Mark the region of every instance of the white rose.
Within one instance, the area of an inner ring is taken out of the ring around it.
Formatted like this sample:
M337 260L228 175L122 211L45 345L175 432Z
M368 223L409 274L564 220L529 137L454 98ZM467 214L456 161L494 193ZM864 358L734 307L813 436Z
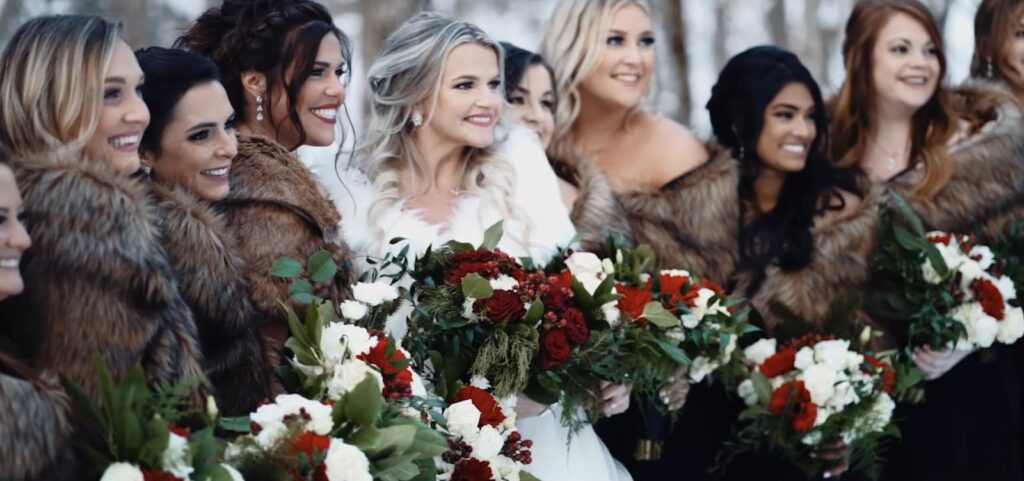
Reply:
M995 257L993 253L989 247L982 245L975 245L970 251L968 255L973 258L980 258L976 261L983 270L988 270L993 264Z
M973 319L974 337L973 342L979 346L985 348L990 347L994 342L998 332L998 321L988 315L984 315Z
M466 400L450 405L444 412L444 416L447 421L449 431L454 434L466 438L478 432L479 419L481 413L473 404L471 400Z
M377 344L377 336L371 336L367 330L361 327L350 324L335 322L324 327L321 334L320 346L324 356L326 364L333 365L342 363L359 354L367 352Z
M140 469L136 466L128 463L118 462L110 465L106 468L100 481L144 481L144 476Z
M520 480L519 473L520 470L516 463L506 456L500 455L489 461L496 481L516 481Z
M168 438L168 443L166 448L163 453L161 461L163 470L181 479L188 479L194 469L187 458L189 450L188 440L180 435L170 432Z
M809 392L811 396L811 401L820 408L826 405L833 396L835 392L836 372L827 366L820 364L816 364L809 367L802 372L798 378L803 380L806 388Z
M498 431L492 426L486 425L481 427L476 435L468 438L467 443L472 449L472 456L480 460L489 461L496 457L501 450L504 444L504 440Z
M777 346L776 340L772 338L766 338L764 339L759 339L758 341L744 349L744 357L751 363L755 365L760 365L769 357L775 354Z
M847 356L845 369L849 372L858 373L860 372L860 368L864 361L864 355L851 351L847 351Z
M977 325L976 319L983 317L987 317L980 303L976 302L969 302L957 306L950 310L949 315L952 318L960 322L965 328L965 335L955 344L955 349L960 350L970 350L974 348L977 341L976 325Z
M751 379L746 379L740 383L737 389L739 396L742 398L746 405L752 406L758 403L758 397L752 381Z
M621 313L617 306L617 301L612 301L601 306L601 310L607 323L612 327L618 326L621 317Z
M359 320L366 316L369 311L368 306L358 301L350 300L346 300L340 304L340 309L343 317L350 320Z
M370 471L370 463L364 453L357 447L344 443L341 439L332 438L324 462L328 481L373 481Z
M705 356L697 356L693 361L690 367L689 374L690 380L695 383L701 382L706 376L710 374L719 367L718 363L711 360Z
M336 401L346 394L354 389L369 376L373 377L377 382L379 386L383 387L384 383L381 375L377 370L361 360L357 360L347 362L335 368L333 377L329 381L327 387L327 394L329 398Z
M565 262L566 266L574 276L587 275L597 276L603 272L602 260L595 254L587 252L574 252Z
M1016 287L1012 279L1007 276L1000 276L1000 277L993 279L993 281L1005 301L1008 301L1012 299L1016 299Z
M331 414L332 408L318 401L311 400L296 394L285 394L277 396L275 402L282 410L285 415L298 415L304 412L309 418L304 427L306 430L311 431L319 435L327 435L333 427L333 420Z
M227 464L221 464L220 466L227 472L232 481L245 481L243 477L239 471L232 466Z
M1011 307L1006 310L1004 320L998 323L997 338L1001 343L1008 344L1012 344L1024 335L1024 311L1019 307Z
M495 279L489 281L490 284L493 290L513 290L520 284L512 277L502 274Z
M849 341L845 340L827 340L816 343L814 347L815 358L817 361L826 365L833 370L837 371L845 369L847 361L847 354L849 351Z
M960 279L961 287L967 300L974 300L975 298L973 290L971 288L971 283L975 280L980 278L994 280L988 273L984 271L978 263L972 260L968 260L970 261L964 262L958 270L962 275Z
M856 392L853 385L848 381L844 381L835 383L835 392L830 401L829 406L839 410L848 405L855 404L860 401L860 399Z
M354 299L370 306L377 306L383 303L393 301L398 298L398 292L396 288L388 283L383 281L376 281L378 282L368 283L359 282L352 287L353 297Z
M282 422L275 422L273 423L261 424L261 430L255 437L256 442L259 447L264 450L272 450L288 433L288 427Z
M581 274L579 275L574 275L574 278L581 283L581 284L588 293L593 294L599 286L603 281L602 277L592 274Z
M805 345L796 354L794 363L794 367L802 371L814 365L815 363L814 349Z

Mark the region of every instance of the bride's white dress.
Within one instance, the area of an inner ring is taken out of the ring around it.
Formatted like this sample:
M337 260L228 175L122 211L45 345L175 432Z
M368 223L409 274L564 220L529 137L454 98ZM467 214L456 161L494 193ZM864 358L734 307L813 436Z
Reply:
M430 224L421 219L420 212L398 203L369 219L366 211L378 196L364 175L353 168L336 173L332 164L310 165L336 203L342 215L341 230L356 256L354 264L359 271L369 267L362 256L380 257L389 252L396 255L408 243L410 256L422 254L430 244L439 245L452 240L478 245L482 242L485 230L496 222L504 220L504 235L497 247L516 257L530 256L539 263L547 262L560 247L568 244L575 234L568 212L561 199L556 179L535 136L524 129L514 129L499 149L499 157L512 164L516 177L513 199L525 219L507 220L487 201L486 195L461 194L448 223L444 225ZM568 442L568 432L559 422L560 406L554 405L541 416L517 420L517 425L523 437L533 440L532 463L524 469L544 481L586 480L591 481L629 481L631 477L622 465L615 460L589 425ZM386 328L397 337L405 336L404 316L393 316ZM392 245L389 240L404 237L405 242Z

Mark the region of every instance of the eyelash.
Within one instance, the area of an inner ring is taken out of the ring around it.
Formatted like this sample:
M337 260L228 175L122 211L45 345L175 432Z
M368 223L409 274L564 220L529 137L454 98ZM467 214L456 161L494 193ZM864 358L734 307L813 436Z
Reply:
M523 97L519 96L511 96L507 98L508 103L512 105L523 105L525 102Z
M606 42L609 45L619 46L625 43L625 38L622 36L609 36ZM655 38L648 36L646 37L642 37L639 41L639 45L645 47L652 46L655 42Z
M29 217L29 213L24 211L17 214L16 218L18 222L24 225L28 221ZM5 214L0 215L0 225L6 224L9 219L9 216Z

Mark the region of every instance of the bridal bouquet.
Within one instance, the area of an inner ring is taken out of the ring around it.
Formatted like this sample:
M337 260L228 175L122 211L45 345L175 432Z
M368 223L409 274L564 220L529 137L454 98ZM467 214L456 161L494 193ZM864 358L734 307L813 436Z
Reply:
M503 406L487 390L487 383L478 379L477 385L465 385L455 393L449 405L444 411L444 431L447 435L449 448L442 456L439 479L462 480L524 481L535 479L522 469L532 462L530 448L533 442L523 439L515 427L515 414L511 406Z
M1017 290L1012 279L1003 273L1003 264L988 247L977 244L974 236L942 232L925 233L919 220L900 198L881 213L880 253L873 263L874 276L879 280L883 316L909 320L907 331L910 346L928 345L935 348L952 348L964 350L990 347L995 341L1010 345L1024 335L1024 314L1016 298Z
M739 418L747 424L738 432L738 440L727 449L727 460L742 452L763 449L779 453L810 476L820 473L823 466L811 456L824 444L841 441L852 448L851 469L864 469L872 477L877 473L878 443L883 437L897 433L890 421L895 404L890 395L896 383L895 373L889 364L869 355L863 355L850 349L848 341L820 335L810 334L781 344L774 339L761 339L743 351L744 362L749 370L749 377L739 384L738 393L748 407Z

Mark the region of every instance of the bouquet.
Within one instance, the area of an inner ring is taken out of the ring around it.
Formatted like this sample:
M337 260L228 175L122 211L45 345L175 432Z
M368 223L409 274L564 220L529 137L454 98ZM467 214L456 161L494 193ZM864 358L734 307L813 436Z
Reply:
M515 427L515 414L510 405L502 406L487 390L488 386L485 381L477 380L477 385L465 385L454 394L449 406L444 411L444 430L448 438L449 450L443 454L439 479L513 481L535 479L521 469L532 462L530 448L533 442L522 438Z
M748 407L739 418L746 423L738 433L738 440L727 447L725 464L741 452L765 450L780 454L811 477L819 474L824 466L811 456L825 443L841 441L852 448L851 469L864 471L871 477L877 477L879 466L879 443L884 437L896 434L896 428L890 423L895 404L890 395L896 383L895 372L889 364L874 357L851 350L849 341L813 334L808 335L780 344L774 339L762 339L743 350L744 362L749 371L749 376L738 385L738 393Z

